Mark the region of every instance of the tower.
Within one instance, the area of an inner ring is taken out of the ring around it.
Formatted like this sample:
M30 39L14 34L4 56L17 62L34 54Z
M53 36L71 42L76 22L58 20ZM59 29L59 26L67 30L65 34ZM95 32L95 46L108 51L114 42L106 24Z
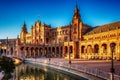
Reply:
M26 35L28 32L27 33L26 23L24 22L21 33L20 34L20 39L21 43L26 43Z
M81 17L79 12L78 5L76 3L76 7L75 7L72 21L72 32L71 30L72 34L72 40L77 41L81 39L81 36L82 32L81 34L82 26L82 22Z

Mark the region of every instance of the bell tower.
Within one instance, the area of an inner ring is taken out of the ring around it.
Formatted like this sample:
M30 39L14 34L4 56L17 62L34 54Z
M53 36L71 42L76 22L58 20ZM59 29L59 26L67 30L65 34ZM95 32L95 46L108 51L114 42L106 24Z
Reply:
M26 35L28 32L27 33L26 23L24 22L21 33L20 34L20 39L21 43L26 43Z
M75 7L72 21L72 39L76 41L80 40L81 39L81 35L82 23L81 17L79 12L78 5L76 3L76 7Z
M73 17L73 21L78 20L80 20L80 16L78 6L76 3L76 8L75 8Z

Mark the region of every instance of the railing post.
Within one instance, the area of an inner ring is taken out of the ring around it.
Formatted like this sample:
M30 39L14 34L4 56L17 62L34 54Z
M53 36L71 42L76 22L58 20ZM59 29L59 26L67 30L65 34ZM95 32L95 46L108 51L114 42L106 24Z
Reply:
M114 74L110 73L110 80L113 80L113 75Z

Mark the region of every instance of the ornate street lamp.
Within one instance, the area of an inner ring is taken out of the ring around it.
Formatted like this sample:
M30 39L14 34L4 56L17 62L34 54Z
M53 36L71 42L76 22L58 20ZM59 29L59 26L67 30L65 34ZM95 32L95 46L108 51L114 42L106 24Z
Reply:
M69 63L71 66L71 49L69 45ZM71 41L71 25L70 23L70 27L69 36L69 42ZM68 43L68 44L69 44L69 43Z
M115 47L115 44L113 42L111 45L110 43L111 53L111 69L110 70L112 75L111 76L111 80L114 80L114 71L115 73L114 64L113 55Z

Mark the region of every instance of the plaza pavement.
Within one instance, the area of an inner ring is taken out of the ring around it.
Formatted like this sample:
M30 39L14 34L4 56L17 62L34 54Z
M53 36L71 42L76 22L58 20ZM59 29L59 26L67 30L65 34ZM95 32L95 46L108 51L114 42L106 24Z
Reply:
M111 61L109 60L83 60L77 59L73 59L72 58L71 63L72 61L71 66L75 67L73 66L77 66L79 69L79 65L80 67L81 65L85 67L89 67L89 68L101 70L109 73L110 71L111 65ZM50 58L50 61L49 58L33 58L35 59L31 58L27 58L26 60L40 62L44 63L47 62L53 62L57 64L57 63L60 64L58 63L63 63L67 65L68 64L69 66L69 60L68 59L58 58ZM114 61L115 75L119 75L120 77L120 67L119 69L120 65L120 62L118 61ZM86 74L81 73L83 74L81 75L84 75L86 78ZM101 79L97 78L99 79L94 79L97 80L103 80ZM90 75L87 75L88 78Z
M111 65L111 61L109 60L84 60L76 59L72 59L71 62L71 66L77 66L75 65L79 66L80 65L95 69L98 69L106 72L110 72ZM68 59L58 58L50 58L51 63L52 62L57 62L55 63L59 62L57 63L61 62L67 64L69 64L69 60ZM120 76L120 61L114 61L115 74ZM36 62L37 61L46 61L44 60L49 61L49 58L36 58ZM28 58L30 59L28 60L35 60L35 59Z

